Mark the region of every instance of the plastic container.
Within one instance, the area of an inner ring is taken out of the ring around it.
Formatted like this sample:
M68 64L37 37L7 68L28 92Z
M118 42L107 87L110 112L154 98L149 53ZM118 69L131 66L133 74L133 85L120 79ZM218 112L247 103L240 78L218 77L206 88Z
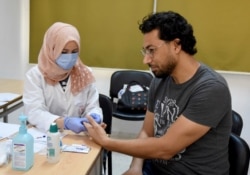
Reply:
M55 163L59 162L60 158L60 133L58 132L58 128L56 123L52 123L50 126L49 133L48 131L47 138L47 161L50 163Z
M23 115L21 115L20 117L19 115L20 125L20 126L18 134L13 138L12 143L12 169L24 171L30 170L29 169L33 166L34 162L34 140L33 136L28 133L27 134L27 129L26 125L27 117Z
M4 142L0 142L0 167L8 164L8 157L7 144Z

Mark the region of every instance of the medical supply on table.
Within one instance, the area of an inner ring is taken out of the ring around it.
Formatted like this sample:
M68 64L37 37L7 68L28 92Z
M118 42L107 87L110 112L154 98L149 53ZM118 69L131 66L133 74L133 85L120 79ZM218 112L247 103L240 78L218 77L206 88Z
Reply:
M34 162L34 139L27 131L26 120L27 122L27 117L23 115L21 115L20 117L19 115L20 125L19 131L16 136L13 137L12 144L12 168L16 170L20 170L24 171L28 170L33 166Z
M1 130L0 135L0 140L2 140L7 139L11 137L16 133L20 130L19 129L20 125L19 124L15 124L9 123L0 122L0 126Z
M49 133L48 131L47 138L47 161L50 163L55 163L59 162L60 156L60 150L61 152L60 145L60 133L58 132L58 128L56 123L52 123L50 126Z
M71 144L73 145L63 145L62 147L62 151L64 152L68 152L83 153L89 153L90 149L91 148L85 145L75 144Z
M5 165L8 164L8 153L7 146L5 142L1 142L0 145L0 167Z

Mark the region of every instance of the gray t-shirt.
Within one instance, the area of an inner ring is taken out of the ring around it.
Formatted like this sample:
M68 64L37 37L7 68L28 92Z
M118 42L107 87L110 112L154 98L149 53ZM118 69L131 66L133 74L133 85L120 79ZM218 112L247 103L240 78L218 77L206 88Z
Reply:
M175 84L171 77L153 79L150 88L149 97L148 110L154 113L154 131L155 137L160 137L166 133L171 124L175 122L178 117L182 114L187 118L197 123L211 127L211 129L203 137L169 160L154 159L153 164L160 172L154 172L158 175L164 174L165 175L229 175L228 148L229 135L231 131L232 120L231 113L231 95L227 84L225 80L222 76L205 65L201 64L201 65L193 77L183 84Z

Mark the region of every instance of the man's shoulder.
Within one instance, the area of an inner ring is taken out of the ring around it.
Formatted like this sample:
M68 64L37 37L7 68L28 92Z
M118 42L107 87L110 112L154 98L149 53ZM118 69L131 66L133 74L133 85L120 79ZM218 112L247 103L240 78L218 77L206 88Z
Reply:
M198 75L202 81L217 83L220 83L227 84L227 83L224 77L219 73L213 69L206 65L202 64L201 65L201 66L199 70L198 71Z

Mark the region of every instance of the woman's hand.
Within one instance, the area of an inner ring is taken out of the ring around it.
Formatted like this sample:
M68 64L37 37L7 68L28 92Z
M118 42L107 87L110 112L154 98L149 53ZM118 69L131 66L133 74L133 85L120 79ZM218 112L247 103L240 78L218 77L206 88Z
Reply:
M78 134L79 133L85 131L86 131L86 129L83 124L83 123L88 121L87 120L86 118L74 117L65 117L64 120L64 129L67 129L72 131Z

